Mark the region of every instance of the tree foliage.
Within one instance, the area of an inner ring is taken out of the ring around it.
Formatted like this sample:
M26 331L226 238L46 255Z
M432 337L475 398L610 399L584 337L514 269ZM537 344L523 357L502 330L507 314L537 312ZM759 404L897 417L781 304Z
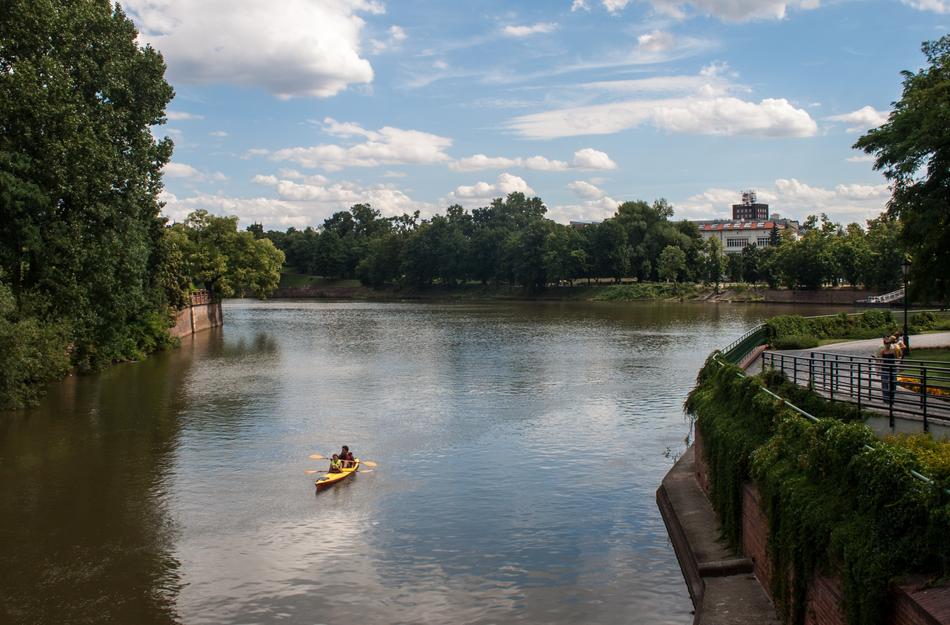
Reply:
M925 42L921 47L929 65L917 72L903 71L903 96L896 102L887 123L869 131L856 142L855 147L875 156L875 169L881 170L894 187L888 207L889 214L902 223L901 238L908 252L913 256L912 281L918 290L946 301L950 296L950 164L950 68L950 34L935 41Z
M136 323L165 303L159 282L163 229L156 195L161 187L161 169L171 156L170 140L155 141L149 127L164 122L164 110L174 93L163 77L165 68L161 56L149 47L138 47L136 30L121 9L108 2L62 2L13 0L5 3L0 28L0 256L0 266L20 308L28 300L43 299L42 320L68 320L76 364L88 368L127 356L152 343L151 324Z

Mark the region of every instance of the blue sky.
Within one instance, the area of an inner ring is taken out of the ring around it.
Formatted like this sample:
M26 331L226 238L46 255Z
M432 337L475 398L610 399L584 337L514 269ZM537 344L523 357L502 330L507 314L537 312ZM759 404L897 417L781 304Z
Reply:
M921 42L942 37L950 23L948 0L689 0L548 0L543 2L320 0L203 0L131 0L123 5L140 29L140 39L163 52L177 96L168 109L169 122L154 133L173 137L177 148L165 174L165 214L179 220L196 207L281 229L319 225L324 218L357 202L369 202L387 216L420 210L425 217L456 202L473 209L513 190L539 195L556 221L607 218L621 201L665 197L682 219L724 216L743 189L753 189L781 215L798 218L821 211L844 223L877 216L890 196L883 179L851 146L860 133L883 122L900 92L900 71L922 66Z

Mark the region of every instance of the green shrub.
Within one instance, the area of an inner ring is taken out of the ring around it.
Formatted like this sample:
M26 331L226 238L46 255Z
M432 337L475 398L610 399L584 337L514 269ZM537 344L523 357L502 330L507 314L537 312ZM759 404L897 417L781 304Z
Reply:
M45 322L38 318L20 316L17 312L12 294L7 286L0 282L0 407L17 408L33 403L42 392L44 384L62 377L69 371L69 357L68 326L64 323Z
M792 335L774 339L771 346L776 349L808 349L819 346L819 339L813 336L806 335Z

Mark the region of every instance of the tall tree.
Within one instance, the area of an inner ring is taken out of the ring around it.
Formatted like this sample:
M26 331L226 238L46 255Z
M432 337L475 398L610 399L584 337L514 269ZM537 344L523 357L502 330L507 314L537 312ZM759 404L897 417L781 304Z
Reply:
M165 122L164 111L174 92L164 78L165 64L157 51L138 45L136 29L120 8L107 1L71 2L12 0L4 2L0 24L0 175L0 262L19 304L27 291L48 301L48 317L69 320L77 365L94 366L137 350L136 323L164 306L162 289L157 281L163 231L157 196L161 188L161 171L173 151L170 139L155 141L150 128Z
M946 35L936 41L925 42L921 47L929 65L917 72L903 71L903 96L895 104L887 123L869 131L855 143L854 147L876 156L874 169L882 170L886 178L891 181L893 190L887 211L903 223L902 240L913 257L912 280L918 291L947 301L950 297L950 163L950 36Z

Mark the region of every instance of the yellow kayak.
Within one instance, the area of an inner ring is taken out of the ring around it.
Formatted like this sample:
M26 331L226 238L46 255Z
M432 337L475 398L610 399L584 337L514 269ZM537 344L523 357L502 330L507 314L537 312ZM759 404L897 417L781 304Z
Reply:
M355 458L355 463L352 467L344 468L338 473L328 473L324 476L316 480L315 483L317 490L324 489L345 479L357 471L360 465L360 460Z

